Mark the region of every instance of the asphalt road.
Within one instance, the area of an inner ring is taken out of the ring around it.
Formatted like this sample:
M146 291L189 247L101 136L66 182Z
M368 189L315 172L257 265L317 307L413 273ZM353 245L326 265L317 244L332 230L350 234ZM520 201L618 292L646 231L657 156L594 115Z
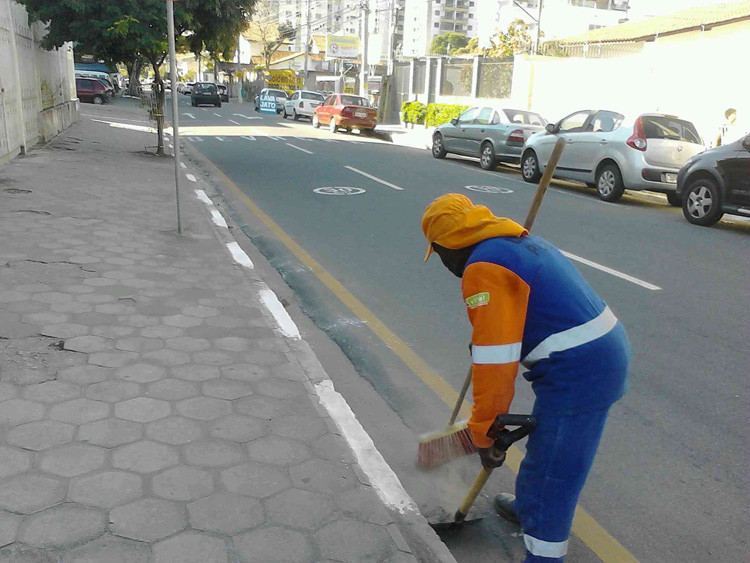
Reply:
M626 195L618 205L602 202L588 188L556 183L548 194L533 230L575 258L577 266L626 326L635 351L629 394L613 408L597 461L580 504L637 559L644 561L739 561L747 557L747 415L748 331L746 306L749 299L750 223L728 216L712 230L691 225L659 195ZM451 385L458 389L468 364L469 330L457 280L435 259L422 263L426 245L420 229L421 212L432 199L446 192L461 192L499 214L523 221L535 191L511 167L488 173L467 159L434 160L429 153L347 133L333 135L308 124L255 113L250 104L225 104L220 108L191 108L187 97L180 96L182 134L326 270ZM228 196L235 218L297 294L306 313L345 351L363 379L372 385L409 435L394 441L374 408L354 391L347 398L354 407L361 403L366 427L411 494L422 504L434 502L435 493L424 489L425 480L413 466L415 435L438 428L450 410L349 310L317 281L237 200ZM494 517L471 530L443 536L460 561L478 561L497 553L519 554L518 538ZM528 412L533 398L529 386L519 377L513 412ZM488 487L488 494L508 489L514 476L505 469ZM574 540L570 560L597 560L583 543ZM464 482L479 465L468 459L455 464ZM313 190L334 187L356 188L357 195L326 195Z

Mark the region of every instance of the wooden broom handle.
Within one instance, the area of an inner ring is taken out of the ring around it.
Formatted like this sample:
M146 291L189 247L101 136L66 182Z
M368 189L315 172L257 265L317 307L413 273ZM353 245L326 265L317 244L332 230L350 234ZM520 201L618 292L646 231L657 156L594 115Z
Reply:
M448 425L448 427L453 425L457 417L463 402L472 378L472 365L470 365L464 382L451 415Z
M524 224L524 228L530 231L533 225L546 191L549 185L566 143L565 138L559 138L556 143L551 154L549 161L540 181L533 201Z
M458 514L459 512L464 518L468 513L475 500L491 475L492 469L488 470L483 467L475 479L469 492L458 509Z

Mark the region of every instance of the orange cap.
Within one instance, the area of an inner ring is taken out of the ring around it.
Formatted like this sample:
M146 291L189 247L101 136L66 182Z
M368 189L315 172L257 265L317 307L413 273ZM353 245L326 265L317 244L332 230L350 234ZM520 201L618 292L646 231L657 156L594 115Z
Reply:
M437 198L425 209L422 219L422 229L428 241L428 248L424 261L428 259L433 250L432 243L436 243L446 248L457 249L466 248L483 240L503 236L510 236L517 237L527 235L528 231L510 219L495 217L487 207L473 204L470 199L461 194L449 193Z

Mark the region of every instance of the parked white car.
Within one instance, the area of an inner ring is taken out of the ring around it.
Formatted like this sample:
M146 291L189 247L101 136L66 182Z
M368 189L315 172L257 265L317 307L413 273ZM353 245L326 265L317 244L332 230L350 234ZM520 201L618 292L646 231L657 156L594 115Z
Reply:
M534 134L525 143L521 158L522 177L528 182L537 182L545 168L557 139L562 136L568 142L555 171L555 177L581 181L596 189L601 200L612 202L619 200L625 190L648 190L665 193L671 205L679 206L681 202L675 192L678 172L688 159L706 149L694 125L689 121L667 114L645 113L628 118L622 114L607 110L582 110L567 116L556 123L547 125L546 130Z
M293 93L288 100L283 103L282 114L285 119L291 115L294 120L298 120L301 116L312 118L315 109L325 101L325 97L321 94L317 92L305 90L298 90Z

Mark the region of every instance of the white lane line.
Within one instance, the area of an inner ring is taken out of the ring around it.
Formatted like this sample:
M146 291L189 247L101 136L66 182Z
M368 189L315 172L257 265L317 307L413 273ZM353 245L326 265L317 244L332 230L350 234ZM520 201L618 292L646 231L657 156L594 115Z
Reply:
M219 136L215 136L215 139L219 141L224 142L225 140L224 138Z
M204 190L196 189L198 190L194 190L196 194L196 196L199 200L208 205L213 205L213 203L209 197L207 195Z
M298 328L276 295L271 289L260 289L260 298L262 302L272 315L276 321L280 331L283 335L298 341L301 337Z
M284 140L283 137L275 136L269 136L267 137L273 140L279 141L283 141Z
M249 116L237 113L234 113L233 115L244 118L249 120L262 119L262 117L256 116Z
M184 112L183 115L190 117L192 119L196 119L196 117L191 113Z
M314 153L308 150L294 145L290 143L285 143L286 145L303 152L308 154L313 155Z
M229 228L225 220L219 211L215 209L211 209L211 213L213 222L218 226L224 228Z
M222 117L221 115L215 112L213 112L214 115L218 117Z
M186 175L187 179L193 182L197 182L197 181L196 177L192 174L190 173L186 173Z
M186 169L187 168L184 162L180 162L180 166L184 169Z
M327 379L313 385L321 403L328 412L352 449L360 466L369 479L377 494L386 506L403 514L407 511L412 512L418 512L417 505L405 490L397 476L384 459L374 444L371 438L364 429L343 397L335 390L331 380Z
M562 254L571 259L614 276L625 280L650 290L654 291L663 289L662 288L653 284L608 267L589 260L565 251L561 250Z
M242 249L237 242L231 242L226 244L226 245L235 261L241 265L250 269L254 268L253 263L249 257Z
M403 188L372 175L353 167L349 166L344 167L352 171L384 185L398 191L403 191Z
M234 120L230 119L228 119L228 121L236 125L241 125L240 123Z
M199 108L200 109L203 111L209 111L205 108L201 108L203 107Z
M254 141L256 140L254 136L248 135L246 136L242 136L241 138L252 141Z

